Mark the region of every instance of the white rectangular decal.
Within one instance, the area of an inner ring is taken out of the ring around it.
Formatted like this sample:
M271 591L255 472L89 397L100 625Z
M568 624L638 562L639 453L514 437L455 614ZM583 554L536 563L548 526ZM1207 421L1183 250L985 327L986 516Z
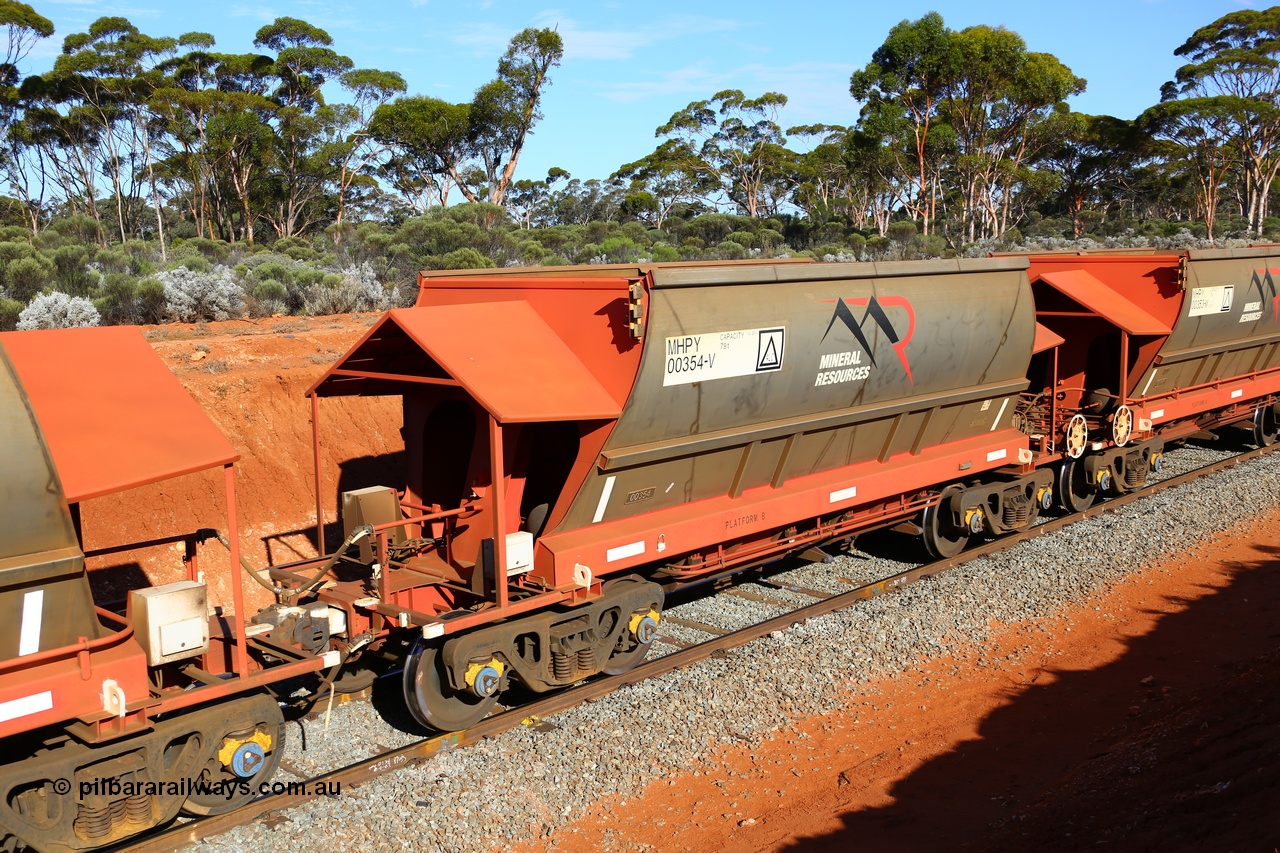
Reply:
M645 553L646 547L646 542L642 540L626 545L620 546L610 549L606 553L607 562L612 562Z
M1164 416L1164 409L1158 409L1150 412L1150 419L1154 421Z
M594 514L592 523L597 523L601 521L607 508L616 477L614 476L607 476L596 510Z
M23 607L19 641L18 655L22 656L38 652L42 625L43 597L44 589L28 591L23 598Z
M997 428L1009 402L1009 398L1004 398L1000 407L989 431L995 431Z
M829 502L833 504L851 498L856 497L857 493L857 486L852 486L847 488L831 492L829 496Z
M986 458L988 462L999 460L1007 457L1007 449L1001 449L987 453Z
M1244 395L1243 389L1232 390L1230 397L1232 399L1236 399Z
M1233 300L1234 285L1224 285L1211 287L1195 288L1191 291L1188 317L1194 317L1231 312Z
M1139 396L1145 396L1155 377L1159 369L1155 367L1150 375Z
M53 705L51 691L43 691L45 692L0 703L0 722L5 722L25 716L38 713L52 709Z
M775 328L714 332L666 338L663 386L669 386L777 371L781 369L785 353L785 328Z

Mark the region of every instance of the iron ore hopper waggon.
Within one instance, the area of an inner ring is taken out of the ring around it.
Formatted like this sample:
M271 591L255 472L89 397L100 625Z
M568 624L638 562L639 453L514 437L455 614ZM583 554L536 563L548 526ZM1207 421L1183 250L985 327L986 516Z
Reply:
M1058 466L1058 498L1068 510L1086 509L1100 494L1124 492L1140 484L1152 468L1158 468L1164 444L1234 423L1251 422L1254 443L1268 447L1277 437L1276 395L1280 388L1280 304L1277 300L1277 281L1280 277L1280 248L1258 247L1228 250L1195 250L1178 254L1130 253L1061 254L1030 257L1029 273L1035 295L1038 321L1065 340L1054 351L1054 362L1042 360L1031 376L1047 389L1028 408L1028 423L1044 435L1043 449L1054 449L1066 457Z
M189 813L227 810L256 795L280 759L285 711L397 672L408 708L424 727L451 732L478 722L512 684L540 693L639 664L656 637L667 593L795 554L812 559L868 530L893 526L918 536L933 556L955 556L973 538L1024 529L1055 504L1071 511L1142 485L1170 443L1240 422L1260 445L1274 443L1280 375L1280 251L1265 247L1230 251L1037 255L887 264L815 264L789 261L423 272L416 306L390 311L308 390L315 437L318 540L325 541L321 494L333 484L318 465L327 397L394 396L402 400L406 488L370 487L341 493L342 544L318 558L256 570L239 558L233 469L236 455L133 329L0 334L0 427L5 437L0 484L0 731L8 764L0 778L0 844L50 850L91 850ZM86 578L79 501L210 468L224 468L227 531L157 532L152 547L182 546L187 581L132 590L125 605L93 601ZM198 565L201 542L214 538L231 548L232 600L213 606ZM265 586L275 603L249 613L240 584Z
M642 660L654 636L666 591L846 538L863 529L919 519L931 548L948 552L960 538L949 517L965 510L997 533L1030 523L1052 485L1052 473L1035 467L1029 437L1015 426L1038 329L1024 259L879 265L743 264L424 274L417 306L391 311L311 389L316 399L346 395L397 395L403 399L408 469L403 497L381 488L343 495L347 530L372 523L370 555L378 576L335 583L318 593L325 602L378 598L368 630L376 634L397 626L416 632L404 672L406 700L421 722L440 729L460 728L483 716L511 681L542 692L600 672L620 673Z

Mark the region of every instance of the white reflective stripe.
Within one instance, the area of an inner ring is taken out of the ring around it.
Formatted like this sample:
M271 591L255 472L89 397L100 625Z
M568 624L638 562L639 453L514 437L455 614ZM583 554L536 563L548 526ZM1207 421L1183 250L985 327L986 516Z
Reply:
M606 553L607 562L612 562L629 557L639 555L645 553L646 547L645 541L641 540L636 542L610 549Z
M424 639L433 639L443 636L445 627L443 623L437 622L425 624L422 628L422 635Z
M857 493L857 486L852 486L847 488L831 492L829 498L829 503L836 503L851 498L856 497Z
M611 495L616 477L610 476L607 478L593 518L593 523L597 523L601 521L605 512L608 501Z
M39 589L24 593L23 606L18 655L23 656L35 653L39 650L42 621L43 599L44 589Z
M1009 398L1005 398L1002 402L994 421L989 431L993 431L997 428L1009 402Z
M999 450L991 451L985 456L988 462L999 460L1007 457L1007 449L1001 449Z
M1139 396L1145 396L1156 375L1158 372L1158 368L1152 370L1152 372L1144 386Z
M5 722L25 716L51 710L53 706L51 690L45 692L0 703L0 722Z
M1150 419L1154 421L1155 420L1163 417L1165 413L1163 409L1158 409L1150 412Z
M1243 389L1238 389L1231 392L1230 397L1231 399L1235 399L1241 397L1244 393Z

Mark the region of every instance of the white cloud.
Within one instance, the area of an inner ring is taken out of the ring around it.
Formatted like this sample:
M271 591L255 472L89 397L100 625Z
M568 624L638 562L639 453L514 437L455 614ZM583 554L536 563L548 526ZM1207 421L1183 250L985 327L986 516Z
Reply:
M259 6L253 6L233 5L228 10L228 14L232 17L247 18L264 22L269 23L281 16L275 10L269 7Z
M548 10L538 15L538 26L554 27L564 39L566 59L578 59L611 61L632 59L637 52L661 42L693 36L702 36L735 30L740 26L738 21L693 15L678 15L661 17L642 26L629 29L594 29L582 26L578 21L563 16L558 10Z
M461 26L451 39L454 43L470 50L477 55L492 56L501 55L515 32L512 28L489 23L478 23Z
M626 103L663 98L672 100L673 110L683 106L675 101L683 99L689 101L707 98L726 88L740 89L749 97L755 97L767 91L778 91L789 97L784 124L808 123L817 121L851 123L856 119L857 105L848 93L848 79L857 66L850 64L807 61L784 66L752 64L722 69L711 69L706 62L671 70L656 78L604 85L599 89L603 96L617 102Z

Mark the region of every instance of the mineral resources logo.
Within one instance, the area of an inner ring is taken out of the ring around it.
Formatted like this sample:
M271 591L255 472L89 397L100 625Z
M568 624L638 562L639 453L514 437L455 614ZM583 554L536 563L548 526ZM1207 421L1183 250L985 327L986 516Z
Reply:
M866 325L869 319L888 339L909 381L914 384L906 349L914 334L915 324L914 310L909 300L901 296L872 296L823 301L836 304L821 341L825 342L838 321L850 332L861 349L822 355L815 385L826 385L866 379L873 367L877 367L873 346L866 334ZM906 324L905 333L900 333L887 312L891 309L900 309ZM861 318L856 317L853 308L864 308ZM869 364L861 364L864 353Z

